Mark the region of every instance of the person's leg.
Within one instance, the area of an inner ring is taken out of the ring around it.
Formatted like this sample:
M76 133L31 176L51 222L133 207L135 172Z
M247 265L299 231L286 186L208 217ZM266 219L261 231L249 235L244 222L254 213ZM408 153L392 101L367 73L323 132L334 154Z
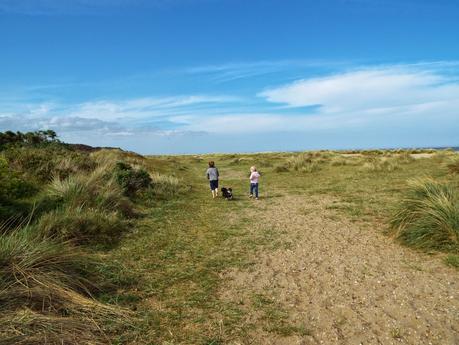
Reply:
M210 181L210 187L212 195L212 196L214 199L216 195L215 194L215 187L214 183L215 185L214 181Z
M253 197L253 194L254 184L251 183L250 186L250 192L249 197Z
M255 192L255 196L257 200L258 198L258 184L257 182L254 186Z

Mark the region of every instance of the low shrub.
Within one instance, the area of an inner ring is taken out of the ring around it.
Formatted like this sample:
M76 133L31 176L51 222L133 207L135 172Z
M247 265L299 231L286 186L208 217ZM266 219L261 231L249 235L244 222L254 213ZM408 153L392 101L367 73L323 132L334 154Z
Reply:
M10 169L6 160L0 156L0 223L8 223L9 225L13 225L19 223L30 213L34 205L22 199L35 195L38 191L37 186L28 181L25 180L16 173Z
M314 162L314 157L320 157L320 153L310 153L306 154L302 154L295 156L290 157L287 162L287 166L291 168L296 171L307 172L313 172L319 170L320 170L319 164L315 160Z
M1 190L0 198L9 199L18 199L30 196L36 193L38 189L35 185L25 180L13 171L10 168L7 161L4 157L0 156L0 192Z
M68 208L60 210L56 210L43 215L39 220L36 226L38 231L42 236L50 238L56 238L78 244L94 244L109 245L118 242L122 234L127 228L126 222L122 221L118 214L113 212L104 212L94 209L89 209L88 208Z
M390 225L396 236L405 243L418 248L439 250L446 251L455 251L459 250L459 197L457 191L452 186L435 181L430 179L420 179L411 181L405 197L398 206L391 220Z
M152 180L149 174L146 170L139 168L140 169L135 169L128 164L123 162L117 162L116 165L114 175L115 179L127 195L133 195L140 191L144 190L151 185Z

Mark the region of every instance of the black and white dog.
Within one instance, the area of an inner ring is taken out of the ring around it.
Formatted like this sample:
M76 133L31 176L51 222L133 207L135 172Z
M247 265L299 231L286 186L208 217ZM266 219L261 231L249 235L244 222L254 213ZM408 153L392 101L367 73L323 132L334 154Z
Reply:
M233 199L232 188L228 187L230 188L222 187L221 189L222 195L225 199L229 200Z

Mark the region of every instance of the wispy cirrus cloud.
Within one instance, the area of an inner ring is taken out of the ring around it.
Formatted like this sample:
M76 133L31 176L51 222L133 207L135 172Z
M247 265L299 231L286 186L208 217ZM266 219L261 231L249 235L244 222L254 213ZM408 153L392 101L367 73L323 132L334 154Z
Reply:
M195 75L205 76L211 81L217 83L224 83L238 81L242 79L248 79L273 74L285 73L289 71L297 74L301 71L323 68L329 69L341 67L351 64L347 61L340 61L318 60L271 60L248 62L244 62L220 64L190 67L185 70L185 73Z

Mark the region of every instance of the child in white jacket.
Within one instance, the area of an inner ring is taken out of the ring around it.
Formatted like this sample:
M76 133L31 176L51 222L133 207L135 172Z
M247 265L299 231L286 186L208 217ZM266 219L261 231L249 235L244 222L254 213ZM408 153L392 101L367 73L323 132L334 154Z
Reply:
M261 175L260 174L255 166L252 166L250 169L251 173L249 178L250 180L250 193L249 197L251 198L255 195L256 200L258 200L258 185L259 179Z

